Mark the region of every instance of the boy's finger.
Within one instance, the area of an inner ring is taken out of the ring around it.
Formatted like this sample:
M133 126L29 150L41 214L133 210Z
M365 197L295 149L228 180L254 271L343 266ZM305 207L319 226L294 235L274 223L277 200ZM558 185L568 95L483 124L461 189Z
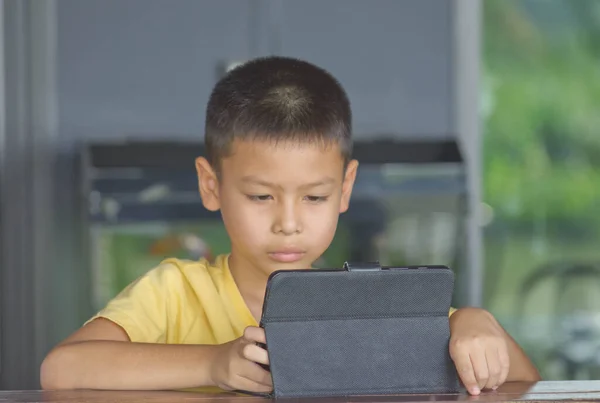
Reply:
M254 344L248 344L243 347L242 353L243 357L250 361L261 364L269 365L269 361L268 354L266 350Z
M472 350L470 354L470 358L478 385L479 389L483 389L487 384L489 377L489 371L485 353L482 348Z
M256 342L266 344L266 339L264 331L264 329L257 327L247 327L244 331L244 338L249 341L254 342Z
M253 379L254 379L259 383L266 386L271 390L273 385L272 382L272 377L270 373L259 366L255 365L257 369L255 373L253 375Z
M243 371L240 376L242 376L250 381L258 384L265 387L272 389L272 379L270 373L255 363L248 362L249 365L245 365Z
M501 368L497 351L497 349L492 349L494 350L487 349L485 353L486 358L489 377L485 386L486 389L496 389L499 384L499 380L501 375Z
M498 350L499 361L501 369L501 374L499 378L498 385L499 386L503 385L506 381L507 380L510 368L510 361L508 353L506 349L507 348L503 348Z
M469 393L473 395L479 395L480 391L478 384L469 355L466 353L455 353L452 357L459 376L463 384Z
M237 379L235 389L251 392L260 393L268 393L272 391L272 386L257 382L245 376L241 376Z

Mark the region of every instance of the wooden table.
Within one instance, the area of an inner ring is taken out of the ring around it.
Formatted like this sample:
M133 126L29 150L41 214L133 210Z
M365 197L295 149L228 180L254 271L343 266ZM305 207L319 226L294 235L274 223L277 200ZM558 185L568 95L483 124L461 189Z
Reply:
M312 399L282 399L283 402L291 400L295 403L344 403L348 402L367 403L397 403L434 401L439 402L472 401L488 402L507 401L526 401L530 402L539 401L600 401L600 381L563 381L559 382L515 383L506 384L496 392L485 392L479 396L471 396L464 394L430 395L410 395L340 398ZM0 403L36 403L40 402L61 403L142 403L146 402L157 403L175 403L179 402L192 403L259 403L270 399L232 394L211 395L180 392L132 392L110 391L0 391Z

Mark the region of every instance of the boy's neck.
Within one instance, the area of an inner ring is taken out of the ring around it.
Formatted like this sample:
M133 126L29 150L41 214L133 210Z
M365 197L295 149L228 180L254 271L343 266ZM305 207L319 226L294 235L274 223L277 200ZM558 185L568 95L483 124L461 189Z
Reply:
M257 322L260 322L262 311L262 307L268 279L268 275L257 268L253 267L244 262L240 262L232 251L229 257L229 268L232 276L244 301Z

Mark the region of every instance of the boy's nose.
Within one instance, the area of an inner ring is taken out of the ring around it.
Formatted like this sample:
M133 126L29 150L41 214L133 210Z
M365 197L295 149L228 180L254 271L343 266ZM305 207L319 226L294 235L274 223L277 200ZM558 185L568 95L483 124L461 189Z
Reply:
M300 218L298 213L296 203L282 203L279 208L272 229L274 233L280 233L286 235L291 235L302 232L302 227Z

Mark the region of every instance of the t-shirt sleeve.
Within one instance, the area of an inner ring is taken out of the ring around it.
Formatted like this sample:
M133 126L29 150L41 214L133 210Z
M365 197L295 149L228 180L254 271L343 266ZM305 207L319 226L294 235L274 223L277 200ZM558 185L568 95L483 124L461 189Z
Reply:
M163 264L142 276L129 285L115 297L100 311L90 319L86 323L98 318L105 318L122 327L132 342L161 343L166 342L166 336L168 320L167 316L169 295L168 291L178 273L177 268L170 264Z
M452 316L453 313L457 311L457 309L453 307L450 307L449 313L449 317Z

